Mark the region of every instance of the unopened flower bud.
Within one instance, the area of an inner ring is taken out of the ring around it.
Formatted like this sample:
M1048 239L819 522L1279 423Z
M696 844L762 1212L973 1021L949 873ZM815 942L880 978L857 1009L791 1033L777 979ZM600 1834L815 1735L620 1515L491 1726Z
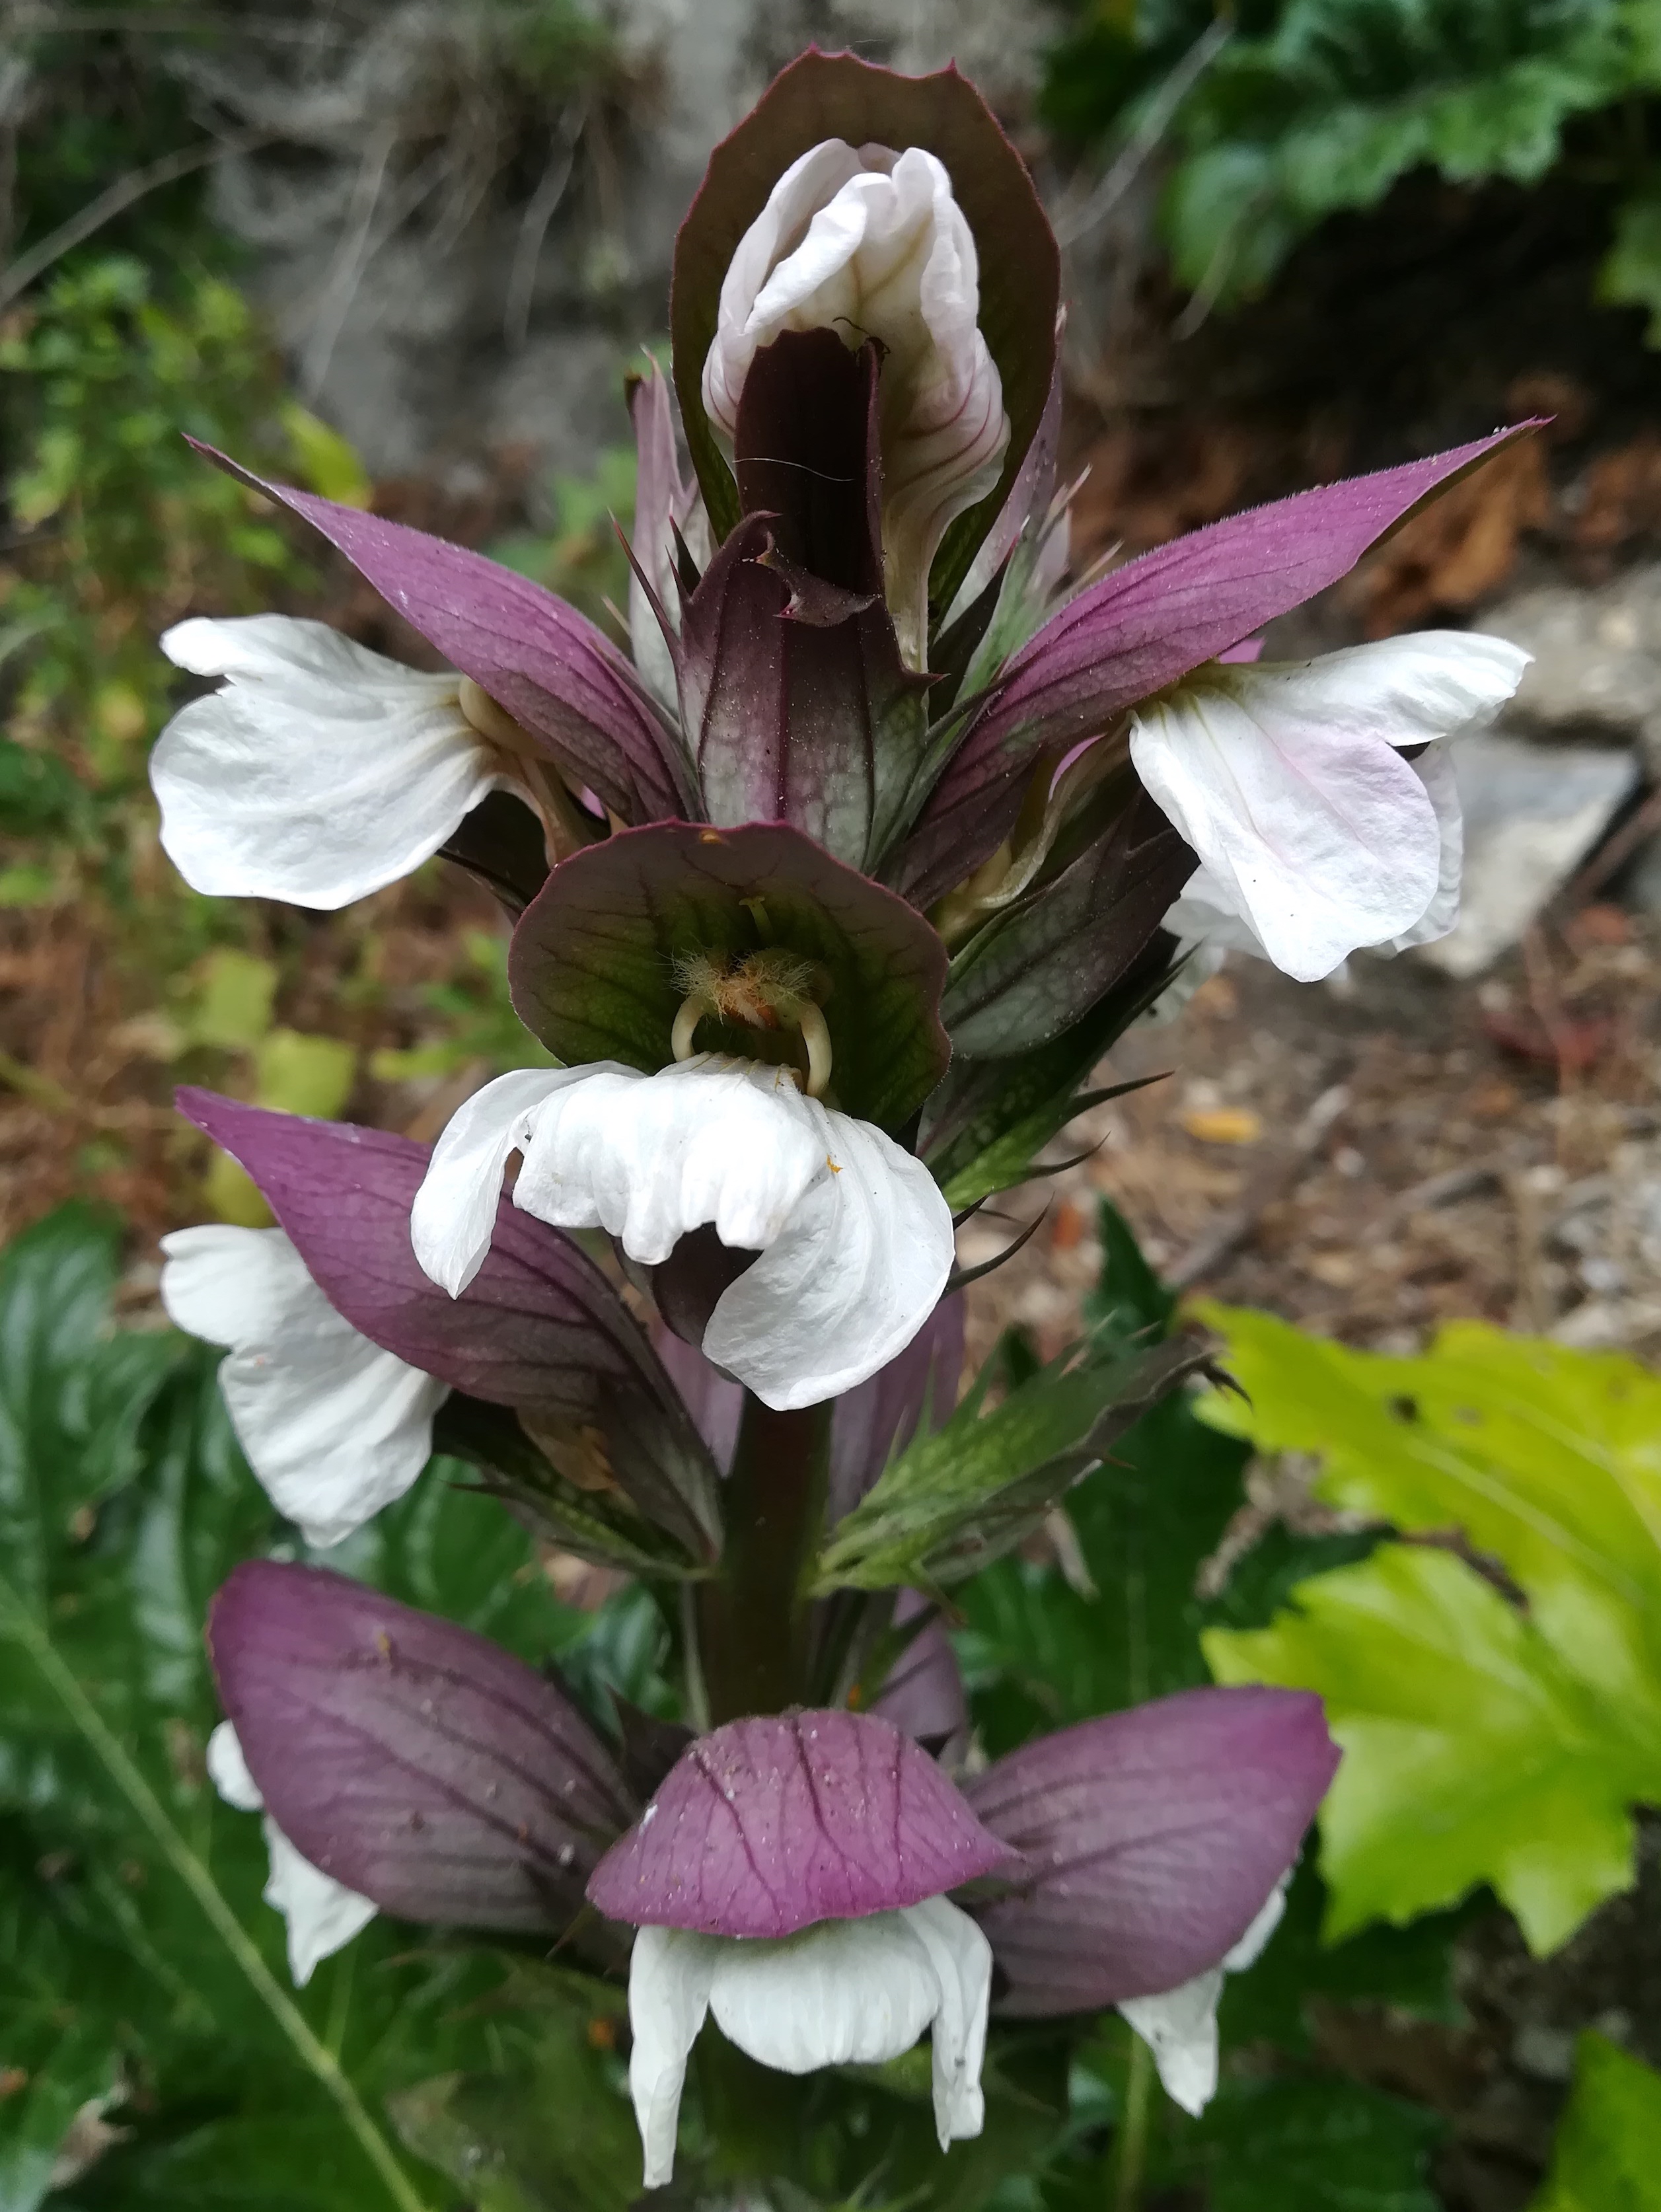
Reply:
M738 247L722 284L716 333L703 368L703 395L711 421L730 447L736 430L739 396L756 352L786 331L833 327L855 348L872 337L885 349L880 386L884 554L887 598L909 665L925 665L929 567L948 524L996 484L1010 431L999 374L978 326L978 262L974 238L940 160L916 146L904 151L830 139L812 149L786 170Z

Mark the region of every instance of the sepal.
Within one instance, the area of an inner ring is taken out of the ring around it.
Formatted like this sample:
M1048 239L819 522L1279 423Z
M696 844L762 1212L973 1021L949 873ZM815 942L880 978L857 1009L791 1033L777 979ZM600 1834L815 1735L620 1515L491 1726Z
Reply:
M633 1816L636 1806L607 1749L559 1687L486 1639L325 1570L255 1560L236 1569L212 1602L207 1638L222 1701L271 1819L310 1864L388 1912L418 1921L529 1932L566 1929L582 1911L584 1883L605 1850Z
M538 586L480 554L380 517L259 477L194 440L199 453L314 526L434 647L544 746L549 757L576 789L587 786L625 821L652 820L681 811L691 797L691 775L674 733L622 653L583 615Z
M951 526L934 562L930 593L939 605L948 605L1007 497L1042 416L1054 368L1060 273L1057 246L1029 173L977 92L953 67L923 77L908 77L844 54L827 55L814 49L786 67L733 132L717 146L676 241L671 312L675 379L690 448L716 538L726 537L739 519L738 492L703 406L702 373L716 332L721 285L744 236L762 211L776 182L797 158L828 139L925 149L943 161L976 241L980 267L980 326L998 372L1011 429L1001 477L991 493Z
M926 906L969 876L1008 836L1019 812L1026 775L1045 746L1067 746L1102 732L1115 718L1341 579L1373 544L1533 423L1523 423L1423 460L1308 491L1225 519L1131 561L1076 596L1036 634L985 695L979 714L937 781L901 856L893 878L908 896Z
M1305 1692L1210 1687L1185 1692L1043 1736L1000 1760L964 1788L988 1826L1020 1849L1035 1874L977 1912L1000 1966L999 2009L1034 2018L1090 2009L1172 1990L1226 1962L1281 1883L1339 1761L1317 1698Z
M922 1750L887 1720L835 1709L756 1717L728 1723L691 1744L666 1778L636 1826L605 1855L588 1881L588 1900L609 1919L728 1937L781 1938L824 1919L849 1919L913 1905L1013 1863L1007 1847L980 1825L958 1790Z

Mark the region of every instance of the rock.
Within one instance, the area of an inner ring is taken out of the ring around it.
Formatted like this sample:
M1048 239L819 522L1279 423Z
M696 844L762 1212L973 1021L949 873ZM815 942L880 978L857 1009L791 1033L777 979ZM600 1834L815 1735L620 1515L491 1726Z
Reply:
M1480 629L1509 639L1536 656L1501 724L1506 729L1561 738L1619 738L1640 747L1652 773L1661 773L1661 563L1634 568L1599 589L1585 590L1561 584L1524 589L1482 611Z
M1639 762L1631 751L1588 744L1546 744L1496 732L1481 731L1452 740L1457 777L1465 817L1465 860L1460 920L1451 934L1423 948L1420 957L1458 980L1474 977L1518 939L1602 836L1640 779Z

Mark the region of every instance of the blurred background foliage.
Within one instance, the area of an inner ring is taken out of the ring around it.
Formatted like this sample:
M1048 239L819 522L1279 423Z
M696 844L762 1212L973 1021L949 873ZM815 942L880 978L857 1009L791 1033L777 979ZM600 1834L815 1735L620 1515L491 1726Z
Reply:
M1601 297L1653 310L1652 342L1661 343L1661 161L1646 105L1661 90L1661 11L1653 0L1244 0L1228 9L1202 0L1088 0L1052 56L1043 93L1045 118L1062 137L1084 145L1157 135L1171 154L1158 219L1177 279L1210 305L1259 294L1296 243L1334 212L1373 207L1403 174L1426 166L1457 185L1497 179L1536 185L1560 162L1595 180L1609 198L1612 240L1597 280Z

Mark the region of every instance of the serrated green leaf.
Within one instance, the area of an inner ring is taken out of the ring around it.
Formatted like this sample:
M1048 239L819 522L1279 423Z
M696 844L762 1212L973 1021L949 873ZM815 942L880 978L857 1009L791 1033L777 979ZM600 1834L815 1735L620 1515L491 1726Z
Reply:
M1579 2040L1573 2088L1558 2130L1549 2173L1530 2212L1653 2212L1661 2203L1661 2075L1597 2033L1587 2032Z
M1628 1806L1661 1794L1661 1710L1650 1717L1647 1735L1564 1665L1536 1627L1462 1560L1439 1550L1385 1544L1366 1562L1299 1583L1293 1608L1265 1632L1208 1632L1203 1648L1220 1682L1266 1681L1320 1692L1344 1759L1320 1814L1323 1873L1334 1894L1327 1931L1335 1940L1378 1917L1397 1922L1452 1904L1486 1881L1515 1913L1531 1948L1543 1954L1563 1942L1597 1905L1630 1885L1634 1832Z
M1661 1380L1620 1354L1593 1355L1469 1322L1448 1324L1424 1358L1395 1360L1308 1336L1267 1315L1202 1304L1196 1310L1227 1340L1227 1365L1246 1395L1218 1394L1204 1401L1205 1418L1262 1451L1315 1452L1323 1462L1316 1493L1330 1503L1415 1533L1462 1528L1478 1548L1497 1559L1527 1595L1531 1621L1572 1668L1615 1700L1647 1708L1661 1700Z
M1365 1562L1298 1583L1288 1610L1261 1632L1210 1632L1206 1653L1220 1680L1268 1680L1320 1691L1345 1758L1320 1817L1323 1870L1334 1893L1329 1933L1448 1905L1486 1881L1513 1911L1536 1952L1559 1945L1597 1904L1631 1881L1633 1806L1661 1792L1661 1382L1629 1360L1513 1336L1475 1322L1450 1324L1423 1358L1395 1360L1308 1337L1267 1316L1207 1306L1245 1397L1210 1397L1201 1408L1215 1427L1264 1449L1319 1454L1317 1495L1410 1533L1462 1536L1506 1571L1527 1601L1524 1611L1467 1561L1445 1549L1384 1544Z
M1043 1370L1016 1384L990 1413L981 1410L991 1367L941 1429L917 1437L893 1461L861 1504L840 1522L820 1555L812 1585L816 1595L840 1588L880 1589L915 1583L925 1588L962 1579L1015 1546L1147 1411L1204 1363L1208 1348L1191 1340L1141 1349L1104 1330L1071 1347Z

